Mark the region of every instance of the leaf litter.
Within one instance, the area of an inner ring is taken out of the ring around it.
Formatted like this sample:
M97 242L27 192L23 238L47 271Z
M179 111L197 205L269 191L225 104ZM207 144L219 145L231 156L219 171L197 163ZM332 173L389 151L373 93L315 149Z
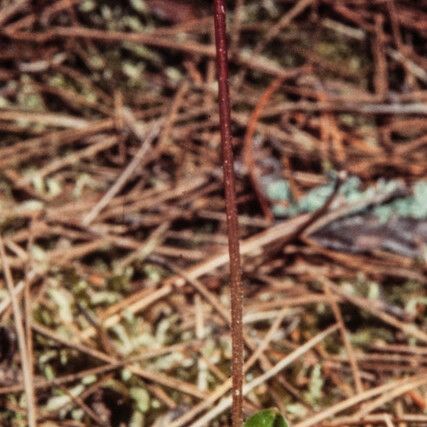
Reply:
M25 309L26 340L33 373L34 404L40 426L88 426L195 425L204 418L211 426L230 425L228 409L222 407L231 356L228 323L227 243L221 178L211 9L209 2L173 1L176 13L170 14L171 1L93 2L2 2L0 12L2 51L0 55L0 227L17 296ZM294 427L354 425L360 422L414 426L426 424L426 254L427 238L426 129L425 30L421 25L424 2L339 2L317 1L230 2L229 14L232 114L245 288L245 360L260 346L266 347L246 373L247 384L267 374L268 379L249 390L244 407L247 418L260 408L278 407ZM28 426L26 397L5 279L0 290L1 336L0 356L1 426ZM275 77L284 80L257 115L252 141L258 185L274 216L266 218L242 156L244 135L261 97ZM148 137L147 131L161 121L159 132L133 172L88 226L83 220L115 184ZM305 351L271 379L271 370L335 322L340 329ZM292 230L323 207L332 193L332 203L315 222L295 235ZM348 173L334 196L336 178L342 169Z

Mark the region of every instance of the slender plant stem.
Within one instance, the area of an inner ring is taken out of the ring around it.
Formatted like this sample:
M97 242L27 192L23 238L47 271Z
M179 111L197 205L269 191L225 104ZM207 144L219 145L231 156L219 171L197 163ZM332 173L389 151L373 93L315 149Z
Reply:
M215 32L216 55L219 95L219 107L222 151L225 195L230 266L231 296L231 325L232 347L232 427L241 427L243 422L242 413L243 360L243 332L242 327L243 292L240 259L238 225L233 156L230 113L230 104L228 80L228 59L226 35L226 12L224 0L214 0L215 10L214 16Z

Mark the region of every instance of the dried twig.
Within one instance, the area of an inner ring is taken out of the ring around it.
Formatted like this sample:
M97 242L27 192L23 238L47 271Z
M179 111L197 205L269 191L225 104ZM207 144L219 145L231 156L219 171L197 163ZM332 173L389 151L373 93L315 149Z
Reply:
M8 289L11 302L14 319L15 328L17 333L19 350L20 352L22 371L24 383L27 409L27 419L29 427L36 427L37 414L36 413L32 368L30 365L23 321L20 305L15 293L15 288L7 256L5 250L2 237L0 235L0 255L4 277Z
M157 136L160 129L160 123L153 124L151 128L147 133L147 135L143 136L136 127L134 123L134 118L129 111L125 116L127 124L131 127L132 131L142 140L141 144L133 159L123 171L114 184L107 192L82 220L83 225L87 226L90 225L102 210L108 205L111 200L123 187L139 165L143 158L149 150L153 141Z
M314 426L331 417L372 397L391 392L396 389L400 389L401 386L407 389L418 387L427 383L427 373L420 373L410 378L399 379L377 387L373 388L351 397L348 399L327 408L314 416L312 416L308 419L294 425L297 427L309 427Z
M263 110L268 103L273 94L279 89L284 80L282 76L272 81L260 98L254 110L249 119L243 143L243 160L250 178L254 190L265 217L270 222L274 219L268 201L264 195L259 183L258 170L255 159L253 146L254 144L253 140L256 129L257 122Z

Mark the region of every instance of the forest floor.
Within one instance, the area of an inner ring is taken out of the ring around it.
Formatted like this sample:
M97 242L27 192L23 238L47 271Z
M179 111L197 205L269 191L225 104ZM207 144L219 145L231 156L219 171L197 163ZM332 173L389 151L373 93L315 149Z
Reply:
M35 416L39 427L230 426L230 356L228 254L221 162L212 8L211 2L183 0L54 0L0 0L0 390L0 426L28 427ZM229 3L230 83L244 291L245 377L245 417L262 408L277 407L294 427L327 426L427 426L427 0L238 0Z

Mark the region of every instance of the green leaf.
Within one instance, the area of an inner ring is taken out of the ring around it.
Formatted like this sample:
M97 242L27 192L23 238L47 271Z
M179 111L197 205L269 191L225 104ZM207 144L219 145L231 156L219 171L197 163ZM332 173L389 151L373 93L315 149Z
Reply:
M277 410L273 408L274 409L268 409L260 411L251 417L245 422L244 427L288 427L288 423L286 422L284 418Z

